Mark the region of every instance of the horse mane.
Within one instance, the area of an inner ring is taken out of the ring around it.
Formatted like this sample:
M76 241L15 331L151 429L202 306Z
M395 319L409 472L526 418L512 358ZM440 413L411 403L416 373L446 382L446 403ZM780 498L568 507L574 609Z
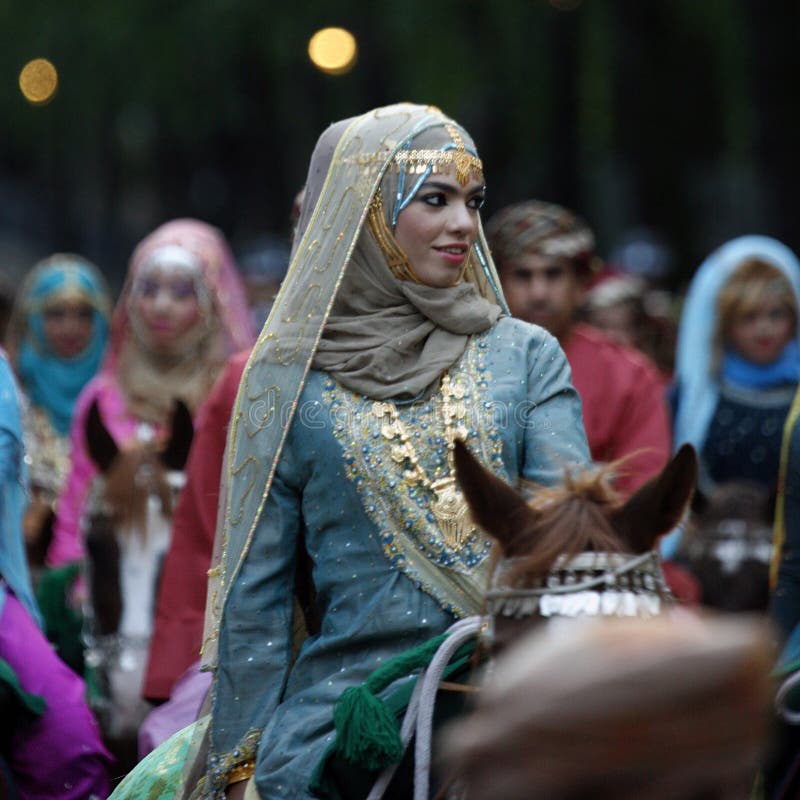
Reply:
M623 498L613 485L614 478L619 474L620 461L579 470L565 470L563 482L557 486L544 487L525 480L521 488L531 511L522 527L505 548L505 556L519 558L518 562L508 573L511 582L532 576L545 575L560 555L569 558L586 551L623 552L629 549L626 543L614 529L610 520L611 514L622 506Z

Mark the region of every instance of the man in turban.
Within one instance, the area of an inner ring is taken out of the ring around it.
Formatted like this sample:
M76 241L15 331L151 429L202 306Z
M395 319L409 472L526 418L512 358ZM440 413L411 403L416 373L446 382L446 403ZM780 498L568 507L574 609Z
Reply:
M608 462L628 456L618 480L618 488L625 494L631 493L663 467L671 448L669 414L661 378L654 365L638 351L613 341L598 329L576 321L576 312L580 309L596 263L594 235L586 223L570 211L557 205L531 200L504 208L489 221L486 232L511 313L518 318L544 327L558 339L571 366L573 382L582 398L585 428L593 459L600 462Z

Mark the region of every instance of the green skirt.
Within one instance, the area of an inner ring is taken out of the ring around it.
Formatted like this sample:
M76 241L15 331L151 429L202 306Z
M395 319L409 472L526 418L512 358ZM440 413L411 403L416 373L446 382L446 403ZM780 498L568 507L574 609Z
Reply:
M146 757L128 774L112 793L109 800L172 800L181 787L185 764L195 735L202 736L210 718L205 716L175 734Z

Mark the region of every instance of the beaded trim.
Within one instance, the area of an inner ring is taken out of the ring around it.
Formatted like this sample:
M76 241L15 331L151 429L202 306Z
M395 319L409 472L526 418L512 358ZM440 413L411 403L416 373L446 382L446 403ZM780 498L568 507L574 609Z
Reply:
M404 479L405 464L392 458L392 449L397 443L381 434L385 421L373 413L374 400L353 394L331 379L324 384L323 398L334 421L333 434L342 447L347 478L354 482L367 515L377 527L385 555L393 567L401 570L422 590L434 597L446 611L461 616L477 612L488 577L479 577L489 566L490 539L476 529L454 547L448 544L433 512L435 493ZM487 397L489 375L485 364L488 332L473 337L460 361L450 370L450 377L465 388L463 401L470 411L463 433L472 450L480 453L496 474L508 480L502 457L502 440L492 418L492 404ZM419 454L422 470L435 481L449 473L441 396L439 392L426 401L395 407Z
M68 436L59 436L52 426L43 409L32 404L26 405L24 419L25 462L27 466L30 485L44 494L46 502L55 504L57 499L69 473L71 463L70 454L70 441Z

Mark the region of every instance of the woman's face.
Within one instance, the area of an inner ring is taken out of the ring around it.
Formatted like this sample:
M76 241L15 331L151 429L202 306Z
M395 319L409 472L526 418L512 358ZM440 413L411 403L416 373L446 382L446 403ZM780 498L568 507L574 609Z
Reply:
M83 352L89 345L93 332L94 310L90 304L78 299L61 299L53 302L45 306L42 311L43 328L49 346L53 353L60 358L74 358Z
M780 355L794 334L794 321L793 316L784 299L775 293L764 297L759 304L747 312L741 313L735 318L731 327L728 344L744 359L758 365L767 365L773 363Z
M196 272L181 265L162 262L153 262L136 279L133 290L133 311L146 331L149 345L157 350L168 351L187 332L197 323L201 315L195 280Z
M469 250L478 235L479 211L484 201L485 189L483 182L472 179L463 187L455 178L455 170L451 167L450 172L432 175L425 181L411 202L398 216L395 231L395 239L409 260L414 272L422 283L441 288L453 285L459 281Z

